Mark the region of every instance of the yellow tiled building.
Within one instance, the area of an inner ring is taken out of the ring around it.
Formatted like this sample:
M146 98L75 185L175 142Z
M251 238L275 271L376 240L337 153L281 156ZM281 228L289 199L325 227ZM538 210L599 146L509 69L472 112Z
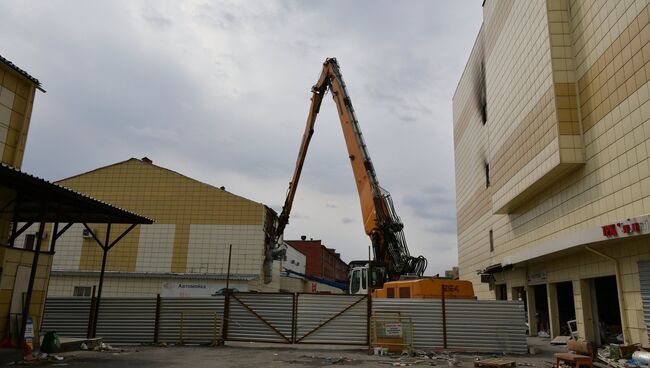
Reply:
M21 167L30 123L32 109L36 90L40 88L40 82L0 55L0 157L2 164L18 169ZM7 325L10 319L20 314L22 306L22 296L26 289L32 264L33 253L25 250L8 247L12 216L11 206L14 196L13 191L0 186L0 202L3 209L0 213L0 265L1 269L0 288L0 336L4 337L8 329ZM48 273L52 257L48 254L43 254L39 259L39 267L35 280L29 314L37 317L41 315L47 284Z
M228 268L229 247L232 243L230 287L243 291L278 291L280 287L280 263L273 262L271 283L265 283L264 261L269 227L275 219L275 213L264 205L233 194L222 188L213 187L156 165L145 158L124 161L62 180L56 183L93 197L139 213L153 219L155 224L136 227L108 253L103 296L154 296L159 293L164 296L209 296L225 287ZM102 251L90 234L81 224L72 226L58 241L48 293L49 296L89 295L92 286L96 286L102 259ZM91 225L91 230L103 241L107 226ZM113 226L111 233L119 234L123 229Z
M458 241L460 278L472 281L479 298L526 299L531 335L542 329L553 335L567 334L567 323L575 319L579 336L600 343L624 338L626 342L649 344L646 323L650 323L650 207L650 18L648 1L537 0L533 1L485 0L483 23L453 99Z
M20 168L22 163L36 89L39 87L39 81L23 72L5 59L0 57L0 142L2 162L15 168Z

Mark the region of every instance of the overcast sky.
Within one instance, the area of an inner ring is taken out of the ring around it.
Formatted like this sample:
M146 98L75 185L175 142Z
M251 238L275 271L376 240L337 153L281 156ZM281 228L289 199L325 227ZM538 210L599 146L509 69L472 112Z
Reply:
M427 274L441 273L457 263L452 117L452 97L482 21L481 0L449 1L130 1L10 1L0 2L0 53L40 80L47 91L36 96L23 170L54 181L129 158L148 156L154 163L280 210L295 162L310 102L310 91L327 56L338 59L381 185L393 195L396 209L405 224L406 240L413 256L422 254L430 260ZM294 239L304 234L340 251L345 261L367 258L369 241L363 230L355 185L333 101L328 95L321 110L285 239Z

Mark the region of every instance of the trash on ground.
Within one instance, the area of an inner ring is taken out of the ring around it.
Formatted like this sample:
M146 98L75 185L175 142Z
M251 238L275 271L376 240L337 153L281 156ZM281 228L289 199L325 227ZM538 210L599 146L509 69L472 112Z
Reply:
M48 353L53 353L61 351L61 343L60 338L57 333L53 331L50 331L45 334L41 347L41 351Z
M102 342L102 343L98 345L93 348L93 351L115 351L120 350L114 348L110 345Z
M632 359L639 362L639 365L649 365L650 363L650 352L644 351L634 351L632 355Z
M553 339L550 342L551 345L566 345L567 343L571 338L570 336L558 336Z
M616 368L644 367L650 367L650 352L640 350L640 346L636 345L627 345L611 344L599 349L597 353L597 358L610 366Z

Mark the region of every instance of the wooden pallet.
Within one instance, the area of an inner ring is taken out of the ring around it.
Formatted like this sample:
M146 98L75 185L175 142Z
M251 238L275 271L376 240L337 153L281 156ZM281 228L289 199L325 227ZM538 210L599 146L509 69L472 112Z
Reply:
M515 361L498 358L487 358L489 359L484 359L474 362L474 367L499 368L512 367L516 367Z

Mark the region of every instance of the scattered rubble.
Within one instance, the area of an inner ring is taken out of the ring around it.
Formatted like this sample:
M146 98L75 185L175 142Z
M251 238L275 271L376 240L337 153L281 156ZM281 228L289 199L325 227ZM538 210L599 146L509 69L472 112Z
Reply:
M641 350L640 346L633 345L625 346L627 345L610 344L610 345L599 349L597 353L597 358L611 367L616 368L631 368L635 367L646 368L650 367L650 352Z
M102 342L102 343L98 345L93 348L93 351L121 351L120 349L116 349L114 348L110 345Z
M318 362L321 365L344 365L348 363L355 362L355 360L344 356L328 356L306 355L302 355L299 360L292 360L287 363L294 364L303 364L316 365ZM304 361L308 359L310 361ZM277 353L273 355L278 355Z
M29 354L22 358L24 359L19 361L9 363L6 365L36 365L44 363L50 363L63 361L65 359L61 356L60 356L43 352L38 352L34 352ZM57 363L59 364L53 364L57 366L62 365L67 365L67 363Z

